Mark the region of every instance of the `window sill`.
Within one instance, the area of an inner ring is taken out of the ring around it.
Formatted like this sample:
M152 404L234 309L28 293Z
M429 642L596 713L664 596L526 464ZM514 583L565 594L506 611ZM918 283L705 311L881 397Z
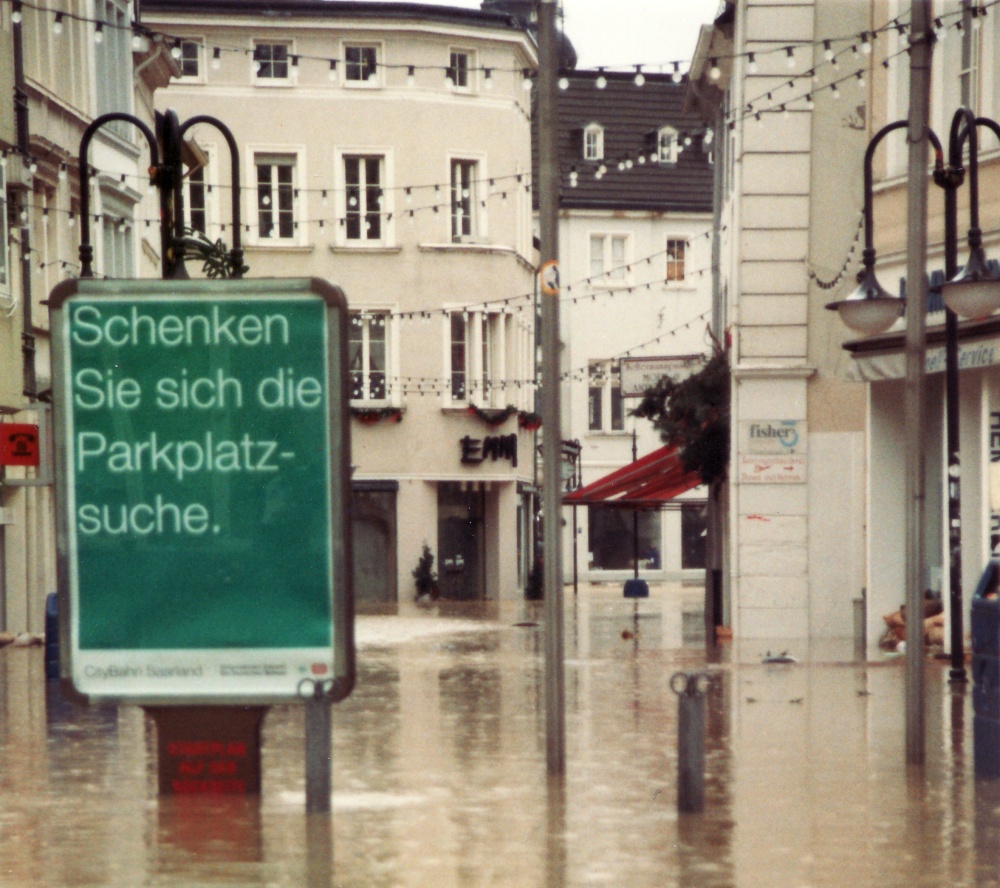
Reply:
M365 254L376 255L397 254L402 252L402 245L369 245L361 244L357 245L341 244L330 244L329 249L330 253L345 254Z
M439 243L441 244L428 243L418 244L418 250L422 252L433 252L482 253L516 253L514 249L507 245L483 243L450 243Z
M636 287L634 283L627 281L619 281L603 283L592 282L589 285L592 290L600 292L604 292L624 290Z
M296 83L289 79L283 78L275 78L273 79L254 79L254 86L267 89L285 89L295 87Z
M595 430L591 429L586 432L587 437L606 438L616 438L631 437L632 433L630 430Z
M305 245L290 243L277 243L259 242L245 245L245 249L286 253L294 253L307 254L315 251L315 245L309 244Z

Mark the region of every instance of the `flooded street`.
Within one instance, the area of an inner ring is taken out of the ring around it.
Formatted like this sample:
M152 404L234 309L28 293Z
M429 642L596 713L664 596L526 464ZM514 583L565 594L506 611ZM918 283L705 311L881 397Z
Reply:
M157 798L154 728L140 708L78 710L44 679L43 649L0 649L0 885L7 886L404 886L656 886L805 888L809 886L1000 886L1000 785L974 781L971 692L949 687L947 663L927 662L927 766L921 771L904 765L904 662L871 651L867 664L854 659L851 640L831 644L781 643L800 663L764 666L761 657L779 647L753 643L724 647L717 663L705 663L697 589L661 589L635 613L615 587L566 593L566 779L546 778L542 613L524 604L481 616L428 611L358 618L358 683L352 696L334 708L333 815L305 815L304 718L302 707L274 706L264 720L261 798ZM700 814L677 814L677 698L668 686L674 672L704 669L715 675L707 710L705 810Z

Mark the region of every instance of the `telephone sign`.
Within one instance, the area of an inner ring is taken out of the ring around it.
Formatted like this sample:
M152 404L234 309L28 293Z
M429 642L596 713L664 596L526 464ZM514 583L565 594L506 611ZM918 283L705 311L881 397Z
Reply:
M37 425L17 423L1 423L0 428L0 465L7 466L38 466L40 462L39 455L39 429Z

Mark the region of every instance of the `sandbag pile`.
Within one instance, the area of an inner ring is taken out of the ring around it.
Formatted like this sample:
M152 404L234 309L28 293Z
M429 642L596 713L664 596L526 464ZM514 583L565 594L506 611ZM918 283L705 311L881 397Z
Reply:
M923 618L923 641L926 646L942 646L944 642L944 621L943 602L938 598L925 598ZM906 610L905 604L897 611L883 617L886 624L886 629L879 641L880 648L887 650L897 650L901 642L907 639Z

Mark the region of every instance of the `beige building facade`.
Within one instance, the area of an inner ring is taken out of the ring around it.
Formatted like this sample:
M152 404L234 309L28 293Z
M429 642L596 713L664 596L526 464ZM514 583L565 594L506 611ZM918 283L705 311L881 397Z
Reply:
M315 276L341 286L348 299L356 593L359 606L391 609L414 598L413 571L426 543L434 557L443 599L515 599L526 582L532 536L530 499L534 480L534 254L531 218L531 85L537 60L535 43L513 19L497 13L398 4L214 3L208 16L204 4L154 0L143 4L145 23L167 37L183 72L157 100L159 110L174 109L182 122L196 115L214 115L230 129L239 148L241 226L249 278ZM213 126L200 124L188 131L209 160L185 184L186 222L193 229L232 245L232 171L227 143Z
M50 396L51 380L47 296L56 283L79 274L78 246L82 228L78 155L84 130L102 113L121 112L135 115L151 128L154 124L152 96L178 70L167 48L132 20L132 5L124 1L38 0L32 4L0 4L0 200L4 201L0 237L0 424L8 422L38 426L41 447L40 466L0 466L0 631L42 633L46 595L55 589L55 549ZM148 190L149 147L131 124L112 123L96 131L87 160L92 168L89 231L95 250L95 273L111 277L159 276L159 240L156 227L143 220L155 219L157 199Z
M725 617L738 637L763 639L824 638L851 636L855 600L865 585L865 392L845 379L848 359L840 347L848 335L836 315L823 309L837 288L854 286L842 269L858 233L862 194L860 168L866 141L867 76L855 77L861 33L872 29L867 4L794 0L741 0L724 4L715 23L703 30L692 66L690 100L717 129L719 249L718 308L721 324L731 341L732 426L725 555ZM825 40L858 34L858 53L840 39L829 59Z

